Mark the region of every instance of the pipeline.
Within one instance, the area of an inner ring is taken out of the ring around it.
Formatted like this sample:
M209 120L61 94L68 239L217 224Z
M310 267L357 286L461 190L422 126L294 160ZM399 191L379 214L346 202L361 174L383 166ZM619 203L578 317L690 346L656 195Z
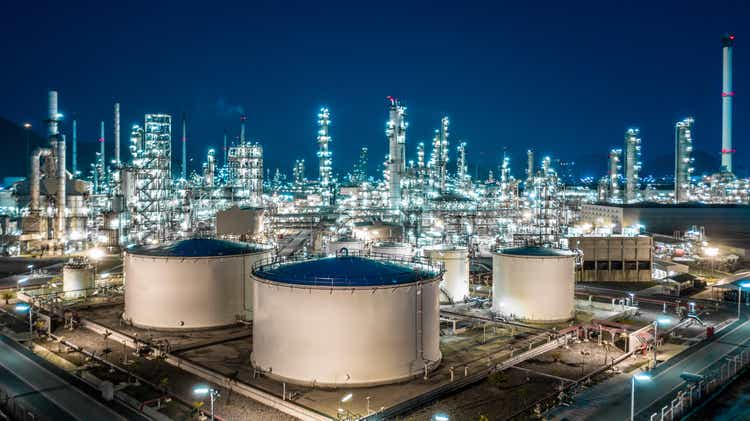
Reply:
M52 150L49 148L36 148L32 154L31 158L30 191L31 195L30 212L38 212L40 208L40 180L41 176L40 163L41 156L47 157L52 155Z

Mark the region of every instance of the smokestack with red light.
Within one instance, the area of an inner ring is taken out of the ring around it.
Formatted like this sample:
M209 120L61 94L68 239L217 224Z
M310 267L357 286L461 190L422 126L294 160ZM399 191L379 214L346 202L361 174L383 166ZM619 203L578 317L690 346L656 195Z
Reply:
M735 36L732 34L727 34L722 38L723 48L723 74L722 101L722 153L721 170L730 173L732 172L732 155L734 152L732 141L732 133L733 101L734 93L732 85L733 49Z

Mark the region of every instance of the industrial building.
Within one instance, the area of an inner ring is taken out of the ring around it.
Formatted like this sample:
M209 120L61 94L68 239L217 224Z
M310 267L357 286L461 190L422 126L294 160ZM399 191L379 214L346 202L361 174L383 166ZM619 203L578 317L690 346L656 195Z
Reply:
M697 203L667 204L651 203L625 204L583 204L581 208L581 221L595 226L611 227L613 233L622 234L627 227L635 227L635 231L642 231L667 235L679 234L678 237L687 232L694 231L702 232L711 241L731 247L737 252L744 254L744 250L750 249L750 206L743 204L709 204Z
M618 235L603 236L570 237L568 240L570 249L582 253L580 268L577 273L577 280L582 281L608 281L629 282L652 281L653 257L653 237L645 235L626 236Z

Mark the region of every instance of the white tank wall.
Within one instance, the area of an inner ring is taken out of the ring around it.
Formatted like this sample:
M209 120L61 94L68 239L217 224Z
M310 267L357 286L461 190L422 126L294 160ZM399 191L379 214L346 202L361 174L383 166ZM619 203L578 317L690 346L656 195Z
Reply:
M443 280L441 283L441 287L453 302L462 302L469 294L470 263L468 256L468 249L464 247L448 246L436 246L424 248L425 257L429 258L430 260L443 263L445 271L443 275Z
M90 293L94 291L81 291L83 290L95 288L95 281L94 270L92 266L77 267L65 265L63 269L63 291L66 299L77 298L92 294Z
M359 240L344 240L340 241L333 241L328 243L328 247L327 254L337 254L342 248L346 248L350 254L361 254L364 250L364 242Z
M254 263L269 256L269 252L263 252L241 255L192 258L143 256L126 253L124 263L125 289L125 310L122 317L137 326L159 329L200 329L235 324L238 318L252 319L253 290L250 275Z
M388 243L380 243L376 244L371 247L371 252L375 254L388 256L399 257L412 257L414 253L411 245L404 243Z
M422 284L421 294L417 294L417 283L395 287L347 288L332 288L304 287L256 279L255 286L252 365L273 378L299 384L326 386L364 386L396 382L423 374L426 360L431 369L437 366L442 357L439 345L439 278ZM420 298L422 302L422 336L418 337L417 302Z
M568 320L574 317L575 306L574 295L574 275L575 255L550 257L508 255L496 252L493 256L493 311L508 316L512 315L517 319L536 322L555 322Z

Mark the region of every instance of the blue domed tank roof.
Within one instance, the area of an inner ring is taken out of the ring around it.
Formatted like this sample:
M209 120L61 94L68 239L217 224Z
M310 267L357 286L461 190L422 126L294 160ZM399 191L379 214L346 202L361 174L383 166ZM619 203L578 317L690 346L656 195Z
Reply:
M411 283L435 278L439 273L437 269L421 264L407 264L354 256L337 256L297 262L268 264L257 267L253 272L257 277L268 280L277 282L301 285L334 286L388 286Z
M501 254L517 256L540 257L568 257L573 256L573 253L567 250L549 248L547 247L540 247L529 246L523 247L502 249L500 252Z
M263 247L257 245L216 239L187 239L164 244L138 246L127 249L127 253L136 255L140 255L164 257L203 257L228 256L254 253L264 251Z

